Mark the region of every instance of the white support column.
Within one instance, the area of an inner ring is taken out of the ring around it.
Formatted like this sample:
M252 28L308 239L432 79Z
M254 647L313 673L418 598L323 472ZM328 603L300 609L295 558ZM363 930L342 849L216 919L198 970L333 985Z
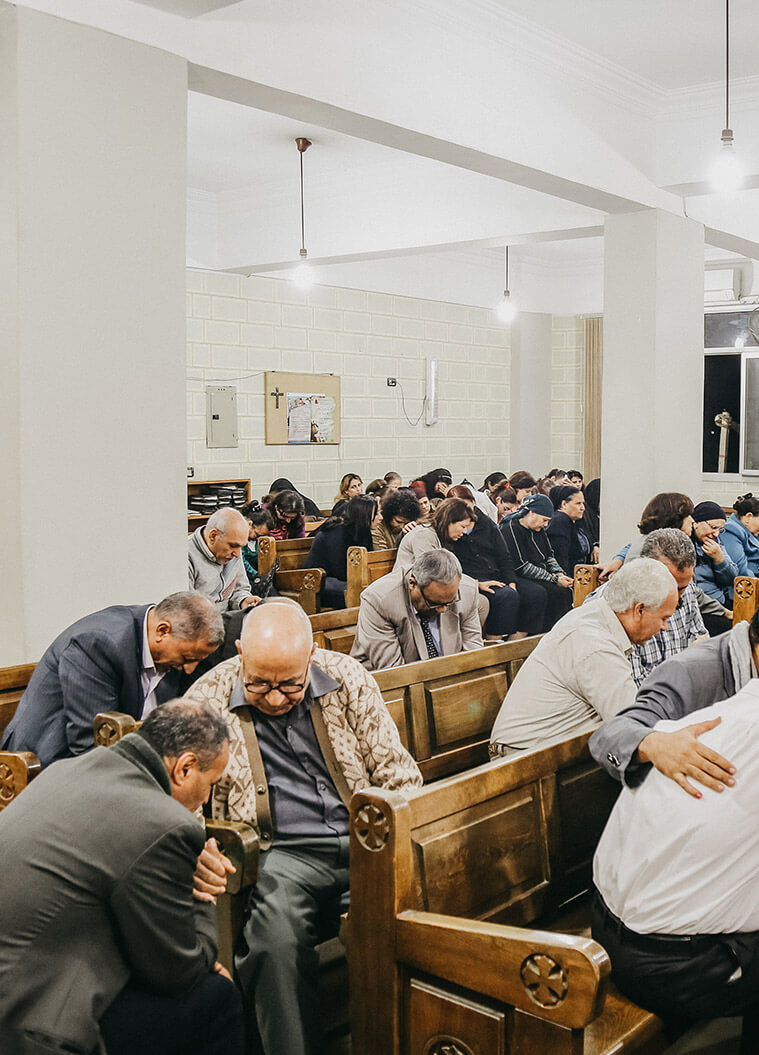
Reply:
M552 356L552 315L543 313L519 312L511 326L511 373L510 400L511 410L509 471L526 470L535 473L547 472L551 455L551 378Z
M0 319L0 420L2 515L0 522L0 665L36 660L55 635L76 618L108 604L147 602L186 586L185 411L185 283L186 61L152 48L27 9L0 3L0 246L0 286L5 294Z
M658 492L679 491L698 501L701 478L703 394L703 225L690 220L656 210L607 217L605 228L604 337L601 528L601 559L606 559L636 535L636 526L645 503Z

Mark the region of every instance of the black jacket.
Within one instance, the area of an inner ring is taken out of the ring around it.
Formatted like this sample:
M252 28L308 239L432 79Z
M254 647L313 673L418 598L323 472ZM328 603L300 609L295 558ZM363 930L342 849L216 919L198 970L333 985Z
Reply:
M581 523L572 519L565 513L561 511L556 511L546 529L556 559L566 574L572 578L575 565L587 563L591 552L590 543L582 528Z
M478 581L500 581L506 584L516 581L516 568L503 538L494 522L485 514L478 510L474 514L475 524L471 533L450 544L450 548L459 559L464 573Z

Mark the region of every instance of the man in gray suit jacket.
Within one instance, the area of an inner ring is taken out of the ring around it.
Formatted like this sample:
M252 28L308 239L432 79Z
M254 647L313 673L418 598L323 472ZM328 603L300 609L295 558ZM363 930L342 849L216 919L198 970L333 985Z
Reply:
M377 580L362 592L355 640L351 654L370 670L377 670L443 655L450 655L483 647L478 608L478 587L474 580L463 574L457 557L445 549L435 549L420 555L407 573L392 573Z
M224 635L222 618L208 599L189 591L170 595L157 605L114 606L80 619L57 637L40 659L0 745L3 750L35 752L43 766L59 758L80 754L93 746L92 719L101 711L120 711L140 720L158 704L181 694L190 684L181 675L192 673L199 662L220 646Z
M191 812L201 807L226 766L230 752L226 724L206 708L178 700L154 711L139 730L114 746L51 765L0 814L0 843L3 849L3 876L0 903L0 1049L4 1055L42 1055L46 1053L141 1055L178 1050L199 1055L240 1055L242 1036L242 1012L237 990L216 962L214 906L193 898L194 875L204 844L204 829Z

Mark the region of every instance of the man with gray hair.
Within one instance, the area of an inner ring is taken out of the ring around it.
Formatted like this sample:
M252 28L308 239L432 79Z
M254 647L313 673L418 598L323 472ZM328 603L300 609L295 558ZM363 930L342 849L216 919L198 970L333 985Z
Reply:
M596 728L602 721L634 703L636 691L629 657L634 645L643 644L665 627L678 602L678 584L662 562L641 557L620 570L607 586L602 596L567 613L542 640L521 667L504 700L492 730L490 748L491 757L501 757L528 750L534 750Z
M43 772L0 815L0 841L3 847L3 890L0 907L0 1046L6 1055L48 1052L104 1052L114 1055L164 1055L169 1050L204 1055L242 1055L243 1027L241 1000L227 972L217 962L215 907L194 897L194 872L204 845L204 829L195 816L229 762L227 723L211 710L181 700L164 704L150 715L138 730L113 746L61 761Z
M406 573L392 573L377 580L362 592L355 641L350 654L371 670L393 667L420 660L482 648L483 644L478 608L478 586L474 580L463 574L458 558L447 549L437 548L421 554Z
M188 540L188 563L189 589L195 590L211 600L219 612L246 608L258 603L260 598L253 596L241 554L249 539L249 525L241 513L229 506L216 511L203 526L197 528Z
M222 619L209 600L194 592L173 593L155 605L113 606L84 617L62 632L50 645L38 663L0 745L2 750L33 751L44 766L57 759L79 754L93 748L93 718L101 711L121 711L137 719L145 718L156 706L184 691L196 666L222 644L224 633Z

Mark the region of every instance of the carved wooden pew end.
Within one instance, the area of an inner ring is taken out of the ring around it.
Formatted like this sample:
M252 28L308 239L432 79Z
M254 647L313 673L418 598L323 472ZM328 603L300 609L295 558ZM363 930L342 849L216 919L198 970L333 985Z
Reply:
M41 770L41 765L36 755L31 752L0 752L0 811L9 805L13 800L31 781Z

